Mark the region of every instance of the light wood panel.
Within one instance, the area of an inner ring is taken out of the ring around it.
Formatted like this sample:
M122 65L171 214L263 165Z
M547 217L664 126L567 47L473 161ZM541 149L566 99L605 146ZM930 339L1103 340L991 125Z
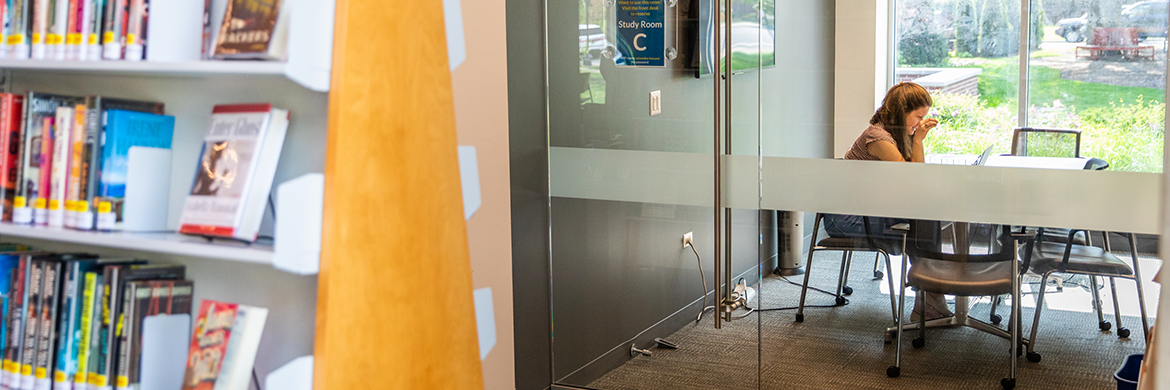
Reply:
M462 214L453 104L446 52L441 0L338 0L329 116L322 262L319 283L314 389L482 389L482 377L476 335L466 229Z

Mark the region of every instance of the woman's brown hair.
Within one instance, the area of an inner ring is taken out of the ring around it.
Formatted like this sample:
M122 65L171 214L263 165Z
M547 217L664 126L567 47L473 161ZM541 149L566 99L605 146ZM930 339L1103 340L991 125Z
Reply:
M933 101L927 90L918 84L907 82L902 82L891 88L883 99L881 105L870 120L870 125L879 124L895 139L899 151L907 161L911 159L912 145L910 132L905 125L905 118L912 111L925 107L933 106Z

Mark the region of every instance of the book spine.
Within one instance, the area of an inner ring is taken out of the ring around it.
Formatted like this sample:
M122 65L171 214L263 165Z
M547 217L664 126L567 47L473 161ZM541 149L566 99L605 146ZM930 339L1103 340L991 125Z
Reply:
M86 36L84 59L96 61L102 59L102 52L100 40L102 35L103 19L105 4L105 0L86 0L87 6L91 10L88 14L88 32Z
M87 169L83 172L80 198L85 201L91 210L96 210L98 203L98 189L101 161L101 148L100 141L102 130L101 116L102 112L101 106L102 98L98 96L91 96L86 99L85 139L84 152L87 163Z
M14 177L10 172L15 163L11 157L9 151L14 144L11 138L13 132L11 119L14 113L12 107L15 95L7 93L0 95L0 190L4 191L0 199L3 203L0 212L0 221L11 221L12 213L12 201L14 197Z
M0 0L0 23L3 23L0 27L0 59L8 57L7 38L10 34L10 22L11 0Z
M64 285L59 312L60 316L57 346L56 361L53 378L53 390L61 390L71 386L76 365L76 343L74 335L77 331L78 316L80 315L80 292L84 281L81 268L81 262L76 261L68 264L64 277Z
M31 223L31 216L28 207L28 203L31 199L25 175L29 174L31 155L29 147L32 142L32 137L29 133L33 127L29 125L29 106L32 100L35 96L35 93L31 92L25 98L21 115L21 120L20 141L18 147L18 166L16 178L17 187L14 202L14 206L13 222L24 224Z
M75 121L72 107L58 107L53 134L50 176L50 183L51 187L49 205L49 225L56 227L64 226L65 202L68 197L68 186L71 150L72 146L71 138L72 132L72 126Z
M105 267L103 287L102 309L99 347L96 358L97 363L92 369L90 379L90 385L97 389L107 389L111 384L116 355L116 329L118 318L117 308L120 300L118 287L120 283L120 268L115 266Z
M68 195L66 201L66 226L76 228L80 224L78 220L80 213L89 209L83 210L81 177L83 171L87 170L88 161L84 157L86 107L83 103L74 107L74 119L72 124L70 137L71 147L69 154L68 186Z
M51 371L53 363L53 353L55 349L57 316L60 296L56 293L60 287L61 261L47 261L44 266L43 286L42 291L42 303L40 307L37 353L35 360L34 374L35 382L34 389L43 390L51 389L52 381Z
M41 292L44 267L44 260L36 260L31 263L29 271L27 304L24 315L24 335L21 348L19 386L20 390L34 390L35 378L33 374L37 349L37 332L39 328L39 308L42 301Z
M77 330L73 337L76 343L73 349L73 379L74 387L81 389L87 388L88 361L95 303L95 298L98 280L100 276L93 272L86 272L84 288L81 298L81 305L77 321Z
M38 225L44 225L48 224L48 204L51 194L52 187L51 182L51 170L53 151L53 145L55 133L55 125L54 118L50 116L42 118L39 155L38 159L37 182L37 195L36 200L33 205L34 213L34 223Z
M122 43L124 39L124 25L123 23L126 0L105 0L106 2L104 19L103 23L102 42L103 51L102 58L109 60L118 60L122 59Z
M124 0L128 2L128 14L126 19L125 52L125 59L129 61L140 61L144 59L145 37L146 0Z
M119 315L120 326L117 333L118 339L118 344L115 386L115 390L128 390L130 383L130 377L129 372L131 356L131 339L138 333L134 319L136 315L136 299L139 289L139 283L132 282L126 284L123 290L122 305L122 311Z
M47 33L45 40L46 48L46 57L53 60L65 60L64 43L65 45L65 37L68 31L68 24L70 11L69 2L72 0L52 0L51 5L52 9Z
M9 25L10 33L7 37L6 42L8 46L10 58L21 59L25 59L29 58L29 39L28 35L30 27L29 22L29 17L30 9L29 5L32 0L9 0L11 5L10 18Z
M45 40L47 34L49 30L48 26L50 13L53 9L50 5L51 0L32 0L33 5L32 16L32 36L31 43L33 59L45 59L46 55Z
M83 34L86 29L85 22L87 21L85 4L89 1L85 0L68 0L68 15L67 30L65 38L65 59L73 61L80 60L80 50L83 39Z
M15 272L11 276L12 286L5 326L7 330L3 364L3 385L10 388L17 387L18 382L13 381L19 377L19 366L23 326L22 325L22 313L24 309L27 292L25 288L27 280L27 272L26 257L22 257Z

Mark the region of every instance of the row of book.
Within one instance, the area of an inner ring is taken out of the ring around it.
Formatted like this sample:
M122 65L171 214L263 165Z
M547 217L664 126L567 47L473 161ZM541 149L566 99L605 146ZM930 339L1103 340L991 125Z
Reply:
M0 0L0 14L5 19L0 33L0 58L63 60L120 60L139 61L147 58L149 23L158 23L165 28L184 24L165 19L152 20L152 3L147 0ZM203 3L204 14L177 15L181 18L203 19L203 57L221 59L283 59L286 51L288 12L280 0L168 0L157 6L172 7L174 3L199 1ZM155 34L169 31L156 29Z
M153 329L148 324L154 316L175 316L185 324L189 324L193 304L194 282L185 279L185 268L180 264L152 263L135 259L102 258L94 255L35 252L19 245L1 244L0 252L0 294L2 298L3 324L0 328L0 349L3 353L3 373L0 377L1 390L127 390L143 388L143 367L148 364L159 365L158 361L143 361L155 356L143 342L159 336L145 335ZM267 315L267 309L235 304L203 300L186 360L161 363L177 366L165 371L185 372L167 383L182 384L182 389L209 390L246 390Z
M171 149L176 118L164 114L164 103L95 96L80 97L30 92L26 95L0 94L0 197L3 201L0 217L3 221L87 230L117 230L123 220L132 148ZM269 104L239 104L215 106L181 221L181 233L227 237L250 241L256 239L289 122L288 111L274 108ZM169 182L139 184L169 187ZM165 219L165 210L158 215Z

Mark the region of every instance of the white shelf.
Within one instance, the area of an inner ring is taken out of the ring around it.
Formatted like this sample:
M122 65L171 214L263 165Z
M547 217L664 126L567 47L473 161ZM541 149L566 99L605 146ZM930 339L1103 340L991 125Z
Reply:
M148 233L79 231L70 229L29 226L6 223L0 223L0 241L12 237L50 241L60 243L121 249L154 253L167 254L271 265L273 261L273 247L265 245L249 244L225 240L208 241L207 239L168 232Z
M282 76L287 77L309 89L320 92L327 92L329 88L328 70L311 70L304 72L296 70L304 68L277 61L215 61L166 62L132 61L68 61L34 60L0 59L0 69L19 71L37 71L94 74L123 74L169 76L208 76L239 75Z

